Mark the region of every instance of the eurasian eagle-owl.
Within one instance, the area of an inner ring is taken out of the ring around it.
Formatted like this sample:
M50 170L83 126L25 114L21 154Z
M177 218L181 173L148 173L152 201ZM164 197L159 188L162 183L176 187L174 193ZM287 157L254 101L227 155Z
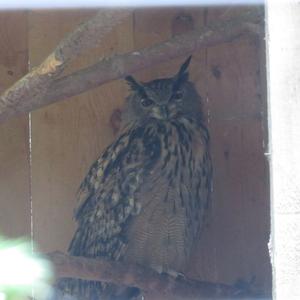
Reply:
M154 269L160 272L175 273L184 273L194 242L198 239L210 197L212 170L209 149L209 134L204 121L201 106L201 99L192 83L188 81L188 74L187 70L191 57L189 57L174 77L159 79L144 83L136 81L132 76L125 77L133 91L127 99L122 119L122 130L118 137L92 165L79 190L79 204L75 214L78 227L69 248L70 255L95 258L99 257L137 263ZM131 299L138 292L133 288L121 288L113 285L75 279L64 279L59 281L58 286L63 293L73 295L77 298L90 300L101 299Z

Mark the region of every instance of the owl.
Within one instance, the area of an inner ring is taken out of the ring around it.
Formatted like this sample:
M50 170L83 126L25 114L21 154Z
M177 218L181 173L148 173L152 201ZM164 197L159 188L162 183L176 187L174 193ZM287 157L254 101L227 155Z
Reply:
M147 82L139 82L131 76L126 77L132 93L127 97L122 120L122 130L114 142L108 147L92 165L81 185L78 194L79 203L74 215L78 226L69 248L70 255L94 258L100 257L120 261L136 263L153 269L157 271L172 274L184 273L194 244L198 239L209 204L212 181L212 169L209 148L209 133L204 121L200 97L194 86L188 79L188 68L191 56L182 65L174 77L158 79ZM61 279L57 285L62 295L70 295L76 299L96 300L101 299L133 299L140 293L136 288L122 287L110 284L72 279Z

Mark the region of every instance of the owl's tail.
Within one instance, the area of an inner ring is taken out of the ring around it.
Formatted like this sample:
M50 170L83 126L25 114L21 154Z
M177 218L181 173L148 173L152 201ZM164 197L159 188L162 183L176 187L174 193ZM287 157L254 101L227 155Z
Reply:
M124 287L120 287L113 284L109 284L92 281L88 281L79 279L72 279L66 278L64 279L60 279L55 285L52 296L49 300L136 300L140 293L138 288L134 288Z

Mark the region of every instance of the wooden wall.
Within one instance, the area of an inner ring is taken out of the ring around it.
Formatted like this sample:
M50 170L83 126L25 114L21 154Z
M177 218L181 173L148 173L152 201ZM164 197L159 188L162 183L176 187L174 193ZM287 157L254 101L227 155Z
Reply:
M16 237L26 235L30 236L31 225L30 198L29 148L29 129L28 116L24 116L11 120L0 126L0 234ZM28 72L28 52L27 35L28 31L27 22L27 13L21 12L14 12L10 13L0 12L0 92L2 92L20 78Z
M213 209L208 227L194 252L189 275L200 279L233 283L240 279L248 281L254 280L265 291L270 292L271 274L267 246L269 235L269 199L268 168L265 158L266 135L263 129L265 103L264 82L260 73L266 67L261 60L262 42L257 39L242 38L236 41L194 53L191 68L191 76L204 100L212 139L212 153L214 164L214 180ZM123 100L127 93L127 88L123 81L115 81L71 99L31 113L31 193L29 193L28 120L26 116L1 125L0 176L0 230L8 235L17 235L30 233L30 194L32 198L32 220L33 236L42 251L66 250L75 228L72 218L76 191L90 164L113 139L115 134L111 121L112 113L122 108ZM1 90L26 72L28 55L31 68L40 63L66 33L72 30L77 24L93 15L93 11L37 11L20 14L22 19L10 12L0 16L0 26L1 43L5 44L6 50L0 49L0 66ZM108 37L102 47L90 52L71 66L66 72L91 63L104 56L145 47L192 28L198 28L217 19L225 11L218 9L192 9L175 8L171 9L138 9ZM174 74L185 57L135 74L141 81ZM14 77L10 79L10 68L14 68ZM14 35L8 34L12 27L16 31ZM2 87L3 82L8 83Z
M56 249L65 250L75 229L72 219L75 202L75 194L79 185L89 166L99 155L106 145L113 140L113 131L110 125L110 117L114 109L122 105L122 100L127 91L123 82L113 82L66 102L55 104L32 113L32 190L33 212L33 231L34 237L43 251L51 251ZM93 15L93 12L84 11L80 12L36 12L30 13L29 22L30 29L29 34L29 56L32 67L40 63L62 38L68 32L78 24ZM132 19L130 18L113 32L106 40L103 47L90 53L74 64L67 72L91 63L97 59L111 53L130 51L132 47Z

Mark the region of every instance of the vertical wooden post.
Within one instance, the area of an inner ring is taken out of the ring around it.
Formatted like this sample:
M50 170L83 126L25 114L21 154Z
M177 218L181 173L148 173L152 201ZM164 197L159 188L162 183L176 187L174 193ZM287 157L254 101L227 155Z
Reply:
M273 268L273 289L274 299L300 299L300 219L299 215L300 211L300 90L300 38L300 1L270 1L267 10L268 49L269 121L270 139L272 222L272 232L270 246Z

